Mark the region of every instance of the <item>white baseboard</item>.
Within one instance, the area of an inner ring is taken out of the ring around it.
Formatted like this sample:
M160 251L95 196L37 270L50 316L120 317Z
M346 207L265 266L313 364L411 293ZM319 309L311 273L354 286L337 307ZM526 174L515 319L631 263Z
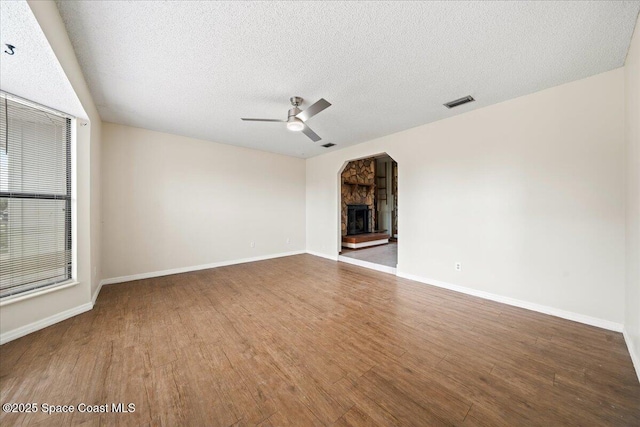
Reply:
M623 325L620 323L563 310L552 307L516 299L504 296L448 283L432 279L424 278L416 275L398 272L396 276L446 289L471 295L490 300L546 314L613 331L618 332L623 332Z
M343 262L378 271L391 274L396 274L396 268L365 261L353 258L339 255L338 257L338 261Z
M333 256L318 252L312 251L307 250L306 253L311 255L320 257L335 261L338 261L338 255L335 255Z
M92 296L92 307L94 306L98 297L102 287L104 283L104 280L101 280L97 288L94 292Z
M629 352L639 381L640 381L640 356L635 352L635 348L633 342L625 327L623 330L623 335Z
M86 303L40 320L4 333L0 335L0 345L16 339L36 331L47 327L72 317L90 310L94 307L92 303Z
M255 257L240 259L224 261L214 263L185 267L177 268L159 271L110 278L102 280L101 284L105 285L125 282L144 279L164 276L220 267L233 265L289 256L303 254L307 251L293 251L290 252L266 255Z

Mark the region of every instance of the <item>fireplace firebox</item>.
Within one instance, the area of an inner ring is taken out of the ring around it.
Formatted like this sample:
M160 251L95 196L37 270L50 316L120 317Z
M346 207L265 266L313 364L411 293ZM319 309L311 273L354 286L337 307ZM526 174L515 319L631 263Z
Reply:
M347 235L354 235L366 233L370 233L372 221L371 220L372 213L368 205L347 205Z

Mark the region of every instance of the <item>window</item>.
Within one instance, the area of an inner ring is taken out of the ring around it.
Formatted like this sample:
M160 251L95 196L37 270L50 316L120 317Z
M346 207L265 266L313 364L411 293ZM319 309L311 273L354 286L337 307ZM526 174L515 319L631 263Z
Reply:
M7 98L4 94L0 94L0 298L11 296L61 283L71 279L72 271L71 183L71 119L43 109Z

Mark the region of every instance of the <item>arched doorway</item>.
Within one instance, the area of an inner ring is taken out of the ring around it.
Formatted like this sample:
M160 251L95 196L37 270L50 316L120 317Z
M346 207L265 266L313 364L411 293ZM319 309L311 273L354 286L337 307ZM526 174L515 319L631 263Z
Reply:
M397 265L398 218L398 163L385 152L371 157L353 160L346 163L339 175L340 195L340 236L341 244L339 260L387 272L394 273Z

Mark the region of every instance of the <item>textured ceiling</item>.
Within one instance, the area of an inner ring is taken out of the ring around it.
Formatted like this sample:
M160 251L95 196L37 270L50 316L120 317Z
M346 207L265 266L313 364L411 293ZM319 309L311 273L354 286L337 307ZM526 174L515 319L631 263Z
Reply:
M22 1L0 1L0 89L10 93L64 112L79 117L86 118L86 114L63 70L31 10L26 2ZM8 55L6 44L15 46L14 55Z
M329 142L337 144L333 150L623 66L640 2L326 2L183 2L63 1L57 3L103 120L301 157L309 157L329 151L319 145ZM303 108L322 97L334 105L307 122L324 140L314 143L299 132L288 132L283 124L241 122L240 117L286 118L290 96L304 97ZM470 94L478 101L449 111L442 103Z

